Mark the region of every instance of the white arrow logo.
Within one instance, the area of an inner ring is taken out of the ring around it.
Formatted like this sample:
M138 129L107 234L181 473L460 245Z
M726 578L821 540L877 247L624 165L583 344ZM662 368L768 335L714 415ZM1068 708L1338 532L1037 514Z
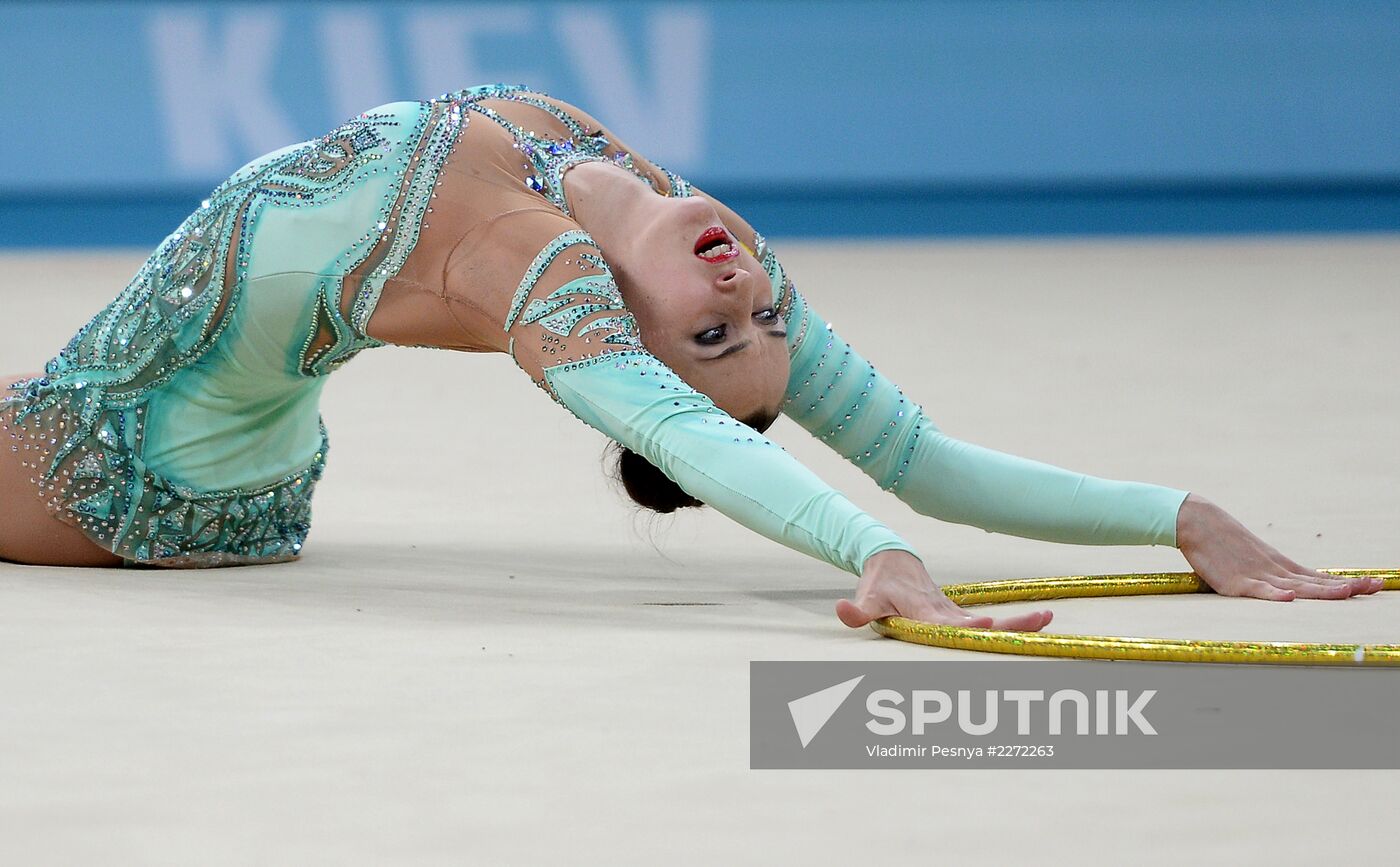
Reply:
M788 705L797 733L804 749L826 724L864 677L862 675L791 701Z

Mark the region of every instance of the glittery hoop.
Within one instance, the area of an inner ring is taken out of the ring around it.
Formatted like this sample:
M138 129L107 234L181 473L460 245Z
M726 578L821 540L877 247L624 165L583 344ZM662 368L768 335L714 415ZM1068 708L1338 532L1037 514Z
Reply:
M879 635L909 642L956 649L1038 656L1166 662L1400 666L1400 644L1363 645L1278 642L1250 642L1055 634L937 625L894 616L875 621L870 625ZM954 603L965 606L1008 602L1090 597L1158 595L1212 591L1192 572L1178 572L1054 577L965 583L941 588ZM1318 569L1336 577L1382 577L1384 590L1400 590L1400 570L1358 569Z

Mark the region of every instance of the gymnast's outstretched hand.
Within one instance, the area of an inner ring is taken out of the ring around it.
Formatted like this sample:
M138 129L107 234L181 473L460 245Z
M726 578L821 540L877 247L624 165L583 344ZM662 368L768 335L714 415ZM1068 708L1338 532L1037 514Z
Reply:
M878 618L894 615L934 624L1036 632L1050 622L1053 614L1047 610L993 618L985 615L974 615L949 600L934 583L920 560L908 551L886 550L871 556L865 562L854 600L841 599L835 611L844 624L854 628L863 626Z
M1296 598L1344 599L1353 595L1370 594L1382 589L1383 581L1376 577L1341 578L1301 566L1263 541L1217 505L1193 493L1183 502L1177 517L1177 546L1199 578L1220 595L1250 597L1274 601L1291 601Z

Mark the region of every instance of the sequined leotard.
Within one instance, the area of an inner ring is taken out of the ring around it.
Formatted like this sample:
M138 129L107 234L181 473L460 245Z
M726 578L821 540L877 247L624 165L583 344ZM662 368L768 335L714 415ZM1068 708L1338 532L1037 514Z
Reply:
M645 349L602 253L571 215L561 182L566 169L583 161L610 160L633 171L663 196L690 196L689 183L628 149L588 115L524 87L491 85L370 110L322 137L263 156L235 172L155 251L124 291L0 407L0 421L31 468L50 511L129 562L203 566L280 561L297 556L309 530L311 497L329 447L317 406L325 376L364 349L391 343L475 351L507 351L538 385L584 422L646 457L695 497L759 533L856 574L876 551L913 548L756 431L726 414ZM943 434L918 406L836 334L794 287L771 248L749 229L752 251L771 279L775 308L786 321L792 373L782 410L921 513L1004 533L1076 544L1175 544L1175 514L1188 492L1149 484L1096 478L961 442Z

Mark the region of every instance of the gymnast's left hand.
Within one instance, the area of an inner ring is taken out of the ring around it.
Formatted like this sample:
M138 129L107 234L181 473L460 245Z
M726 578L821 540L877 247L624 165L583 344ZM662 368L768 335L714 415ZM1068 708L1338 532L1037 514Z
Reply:
M1382 579L1372 576L1348 578L1334 576L1303 566L1284 555L1250 531L1239 521L1211 501L1192 492L1181 505L1178 516L1177 540L1178 548L1199 578L1218 594L1287 602L1302 598L1338 600L1377 592L1383 588Z
M837 616L849 627L858 628L882 617L897 615L914 620L944 625L1023 631L1037 631L1049 623L1053 615L1048 610L998 617L972 614L949 600L932 580L919 558L904 550L888 550L871 555L864 564L854 600L842 599L836 605Z

